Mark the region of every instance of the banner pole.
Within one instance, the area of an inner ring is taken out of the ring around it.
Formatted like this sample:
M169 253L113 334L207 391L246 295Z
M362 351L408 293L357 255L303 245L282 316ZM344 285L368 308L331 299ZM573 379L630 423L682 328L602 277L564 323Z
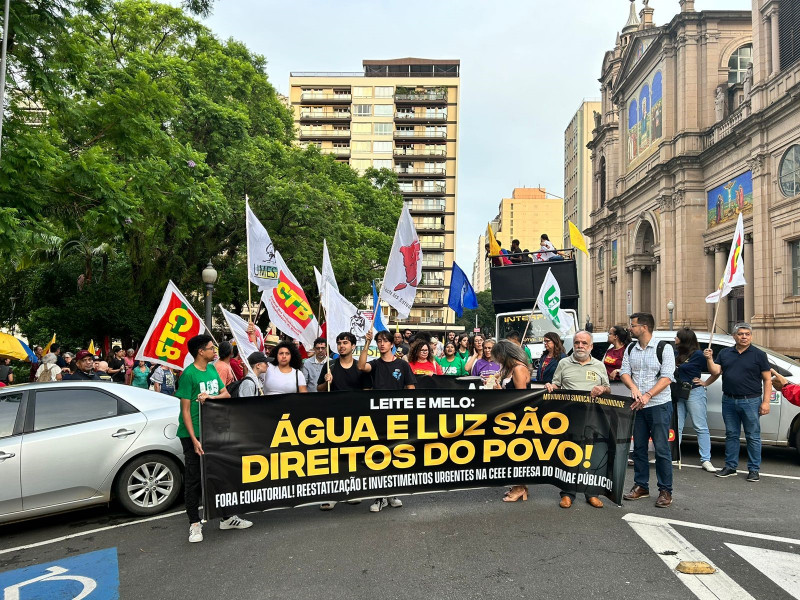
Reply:
M330 354L329 338L330 332L326 336L326 363L328 374L332 374ZM330 392L331 390L331 382L327 380L327 391ZM322 315L324 308L320 302L320 317ZM327 312L325 309L325 319L327 323Z
M721 303L722 297L721 293L722 287L719 288L720 295L717 301L717 305L715 310L711 328L710 333L708 347L710 350L712 343L713 339L719 310Z
M252 312L252 304L250 274L251 265L249 252L250 248L250 242L249 227L247 221L247 214L249 207L249 198L247 194L245 194L246 206L246 235L247 257L247 277L248 299L248 314L249 322L253 323Z
M526 323L526 326L522 336L521 342L524 346L526 336L536 307L535 303L533 307Z

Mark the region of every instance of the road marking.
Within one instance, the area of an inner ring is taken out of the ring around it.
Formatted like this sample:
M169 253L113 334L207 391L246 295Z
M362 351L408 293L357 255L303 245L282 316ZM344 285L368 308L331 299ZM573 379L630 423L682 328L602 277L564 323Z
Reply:
M791 553L727 543L725 544L794 598L800 600L800 555Z
M796 539L727 528L666 518L661 518L645 515L633 513L628 513L621 518L630 523L638 523L659 526L657 525L666 526L674 525L740 536L792 544L800 544L800 539Z
M123 523L72 534L38 542L7 549L0 550L1 555L60 542L74 538L98 533L114 529L126 527L132 525L154 521L179 515L184 515L186 511L176 511L176 512L159 515L151 517Z
M657 554L668 567L689 590L700 600L734 599L741 600L756 600L751 595L676 531L664 520L655 518L643 519L628 519L629 516L644 516L631 513L624 517L636 532ZM709 563L716 568L716 573L701 575L683 574L675 570L680 561L700 561Z
M779 478L783 479L796 480L800 481L800 476L792 476L776 474L772 474L760 472L760 476L765 477ZM698 465L694 465L682 464L680 468L687 468L702 469L702 466ZM738 470L737 473L747 475L749 471L744 471ZM672 465L675 467L676 465Z

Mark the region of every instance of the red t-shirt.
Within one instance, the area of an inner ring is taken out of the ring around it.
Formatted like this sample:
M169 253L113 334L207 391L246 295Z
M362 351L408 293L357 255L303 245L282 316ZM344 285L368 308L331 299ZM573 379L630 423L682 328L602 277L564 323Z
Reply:
M443 373L441 366L437 363L430 361L424 362L409 362L409 366L415 375L442 375Z
M800 407L800 385L796 384L786 384L782 389L782 394L790 403Z
M611 374L614 370L620 369L622 365L625 350L625 346L616 349L612 347L608 349L604 357L603 362L606 368L609 379L612 379Z
M241 380L244 376L244 372L243 363L240 358L231 358L230 362L230 366L237 380Z

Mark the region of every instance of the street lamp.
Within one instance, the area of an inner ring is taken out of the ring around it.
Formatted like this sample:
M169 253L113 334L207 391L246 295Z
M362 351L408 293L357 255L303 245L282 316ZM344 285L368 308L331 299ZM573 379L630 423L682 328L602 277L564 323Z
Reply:
M205 305L205 320L207 329L211 332L212 324L212 295L214 287L218 274L209 259L208 265L202 270L202 279L206 286Z
M669 312L669 328L671 332L674 329L673 318L673 313L675 306L674 302L670 299L667 304L667 308Z

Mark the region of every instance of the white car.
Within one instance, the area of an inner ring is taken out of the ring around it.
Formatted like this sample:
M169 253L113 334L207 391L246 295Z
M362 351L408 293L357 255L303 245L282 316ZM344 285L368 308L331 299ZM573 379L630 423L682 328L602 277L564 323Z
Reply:
M182 486L183 454L180 440L176 437L179 409L179 399L126 385L97 382L65 382L11 386L0 390L0 523L19 520L109 502L115 496L126 510L138 515L152 515L164 511L178 498Z
M795 447L800 455L800 408L789 403L780 392L773 390L769 414L761 417L761 436L763 445L781 446ZM722 383L719 377L707 390L707 419L711 440L725 441L725 428L721 410L722 392ZM766 353L771 366L793 383L800 383L800 363L784 355L754 344ZM735 342L732 336L720 334L714 334L711 346L715 358L722 348L735 346ZM608 347L606 332L593 333L593 355L601 359ZM657 331L653 332L656 341L666 340L674 343L676 331ZM708 345L710 333L695 331L701 349L705 349ZM696 438L691 418L688 414L683 437ZM572 336L564 341L565 348L568 353L572 351ZM706 379L710 375L706 372L702 378ZM621 393L616 388L613 393ZM741 439L744 443L743 433Z

